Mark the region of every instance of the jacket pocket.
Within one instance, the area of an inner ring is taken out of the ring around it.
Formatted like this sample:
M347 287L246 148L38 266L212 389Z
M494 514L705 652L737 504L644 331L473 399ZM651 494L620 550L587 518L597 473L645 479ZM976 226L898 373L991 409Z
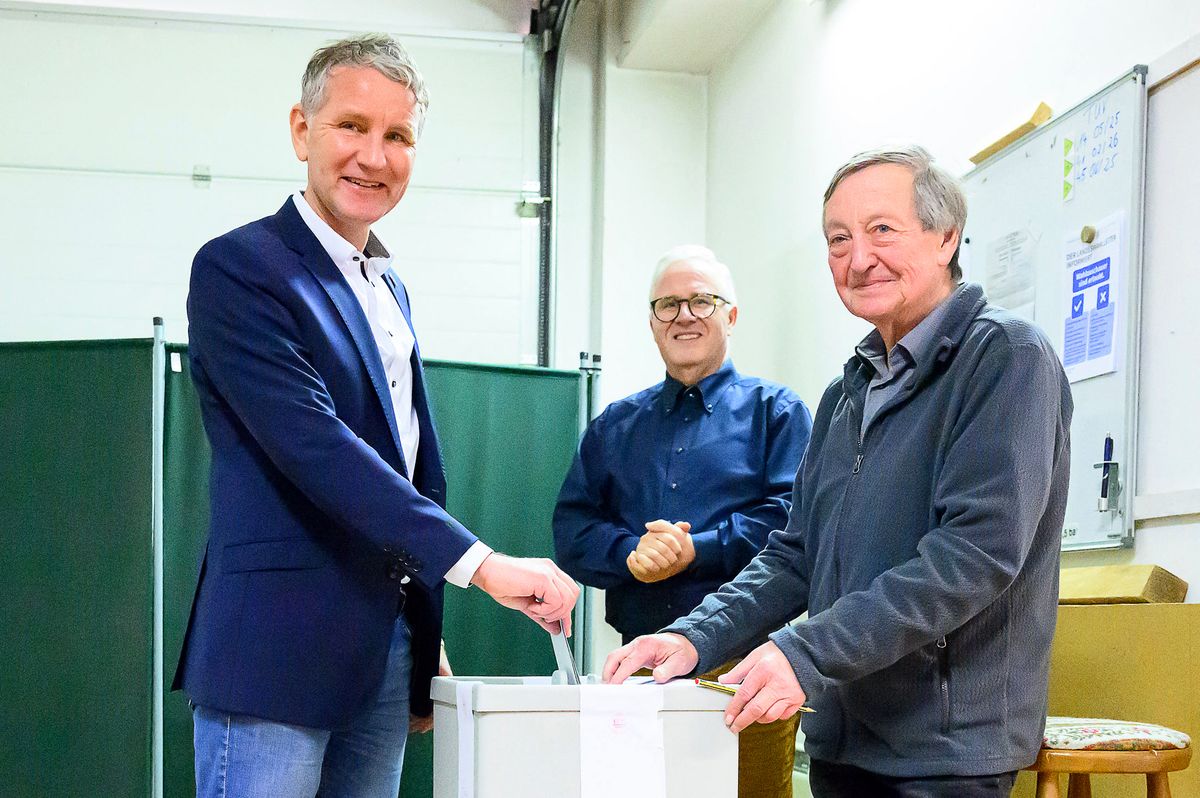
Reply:
M233 573L257 571L320 569L330 561L320 546L309 538L287 538L283 539L227 544L222 551L222 573Z
M951 758L955 754L946 743L947 736L940 731L946 716L946 699L949 693L942 690L943 672L941 652L932 641L910 653L888 667L845 685L842 693L847 716L847 753L870 739L870 746L880 745L895 752L898 757L930 760ZM924 729L926 734L914 735L914 729ZM803 723L808 724L810 719L807 715Z
M941 732L946 735L950 729L950 670L948 644L946 639L943 635L936 643L938 663L939 686L941 706Z

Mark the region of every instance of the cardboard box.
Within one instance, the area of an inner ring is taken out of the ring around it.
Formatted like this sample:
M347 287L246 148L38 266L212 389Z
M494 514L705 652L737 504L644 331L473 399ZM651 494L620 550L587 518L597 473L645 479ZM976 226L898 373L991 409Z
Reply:
M1200 740L1200 700L1196 697L1200 678L1200 604L1162 604L1145 603L1106 605L1060 605L1057 629L1053 644L1049 692L1049 715L1114 718L1160 724L1190 734L1194 747ZM1146 781L1139 775L1101 774L1092 777L1093 798L1146 798ZM1170 775L1171 792L1177 796L1200 796L1200 768L1195 760L1188 768ZM1033 774L1022 772L1014 796L1033 796L1035 788Z
M1185 599L1188 583L1168 571L1156 565L1108 565L1100 566L1061 569L1059 604L1179 603Z

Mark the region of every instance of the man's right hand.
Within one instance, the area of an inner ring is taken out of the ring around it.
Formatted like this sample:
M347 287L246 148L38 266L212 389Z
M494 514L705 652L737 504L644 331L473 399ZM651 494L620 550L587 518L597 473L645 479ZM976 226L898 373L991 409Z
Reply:
M575 582L549 559L533 558L514 558L493 552L480 564L470 582L482 589L501 605L520 611L551 633L557 633L559 620L563 625L563 630L568 637L571 633L571 614L579 594L579 589Z
M640 669L647 667L652 668L653 678L660 683L691 672L696 668L699 655L693 644L684 636L672 632L637 637L630 643L615 650L607 657L603 671L603 682L610 684L619 684Z

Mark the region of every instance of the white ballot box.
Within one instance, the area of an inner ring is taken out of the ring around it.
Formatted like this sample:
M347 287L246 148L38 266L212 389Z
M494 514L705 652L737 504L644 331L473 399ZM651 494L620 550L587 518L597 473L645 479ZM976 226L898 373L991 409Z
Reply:
M730 696L696 686L690 679L659 685L634 679L620 686L552 684L548 677L438 677L433 680L434 721L434 798L735 798L737 791L737 737L724 728L724 711Z

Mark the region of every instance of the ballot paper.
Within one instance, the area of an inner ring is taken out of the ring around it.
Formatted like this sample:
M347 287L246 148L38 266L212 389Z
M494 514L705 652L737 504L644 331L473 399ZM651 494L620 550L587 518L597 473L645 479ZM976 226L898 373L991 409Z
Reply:
M558 621L559 632L551 635L554 654L558 671L562 673L568 685L580 685L580 678L566 638L562 621Z
M580 756L581 798L666 798L666 782L663 725L660 714L663 705L662 690L647 686L627 685L584 685L580 686Z

